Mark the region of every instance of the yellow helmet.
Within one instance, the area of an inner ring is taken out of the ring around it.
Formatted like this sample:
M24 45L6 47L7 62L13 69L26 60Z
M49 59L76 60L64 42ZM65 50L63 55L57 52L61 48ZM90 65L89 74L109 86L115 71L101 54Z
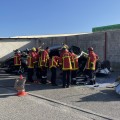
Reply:
M65 49L66 49L66 46L61 47Z
M69 49L69 46L65 44L64 44L63 48Z
M32 51L34 51L35 53L36 49L35 46L34 48L33 46Z

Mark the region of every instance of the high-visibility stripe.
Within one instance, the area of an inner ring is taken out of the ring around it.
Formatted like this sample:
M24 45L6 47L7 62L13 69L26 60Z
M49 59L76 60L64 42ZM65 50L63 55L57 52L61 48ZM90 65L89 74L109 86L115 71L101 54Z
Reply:
M69 58L69 56L64 56L63 59L65 58Z
M38 66L44 66L49 67L47 65L47 61L49 58L49 56L47 52L45 51L44 50L42 54L41 52L40 59L40 65Z
M88 60L86 68L87 69L95 70L95 66L94 62L90 62L90 58L88 58ZM90 67L90 64L93 64L93 67Z
M56 69L56 66L54 65L49 67L50 68L55 67Z
M14 56L15 62L14 60L14 65L17 66L17 65L21 65L21 61L19 61L18 56Z
M93 67L91 67L91 70L95 70L95 66L94 62L91 62L92 65L93 63Z
M34 65L32 65L32 57L30 56L28 56L28 61L29 59L28 64L28 68L34 68Z
M14 64L17 66L18 65L22 65L20 64Z
M71 68L62 68L62 70L71 70L73 68L69 69Z
M56 61L54 56L53 56L50 62L50 67L48 68L57 67L58 63L58 60Z
M88 59L86 69L90 69L90 57L88 57Z

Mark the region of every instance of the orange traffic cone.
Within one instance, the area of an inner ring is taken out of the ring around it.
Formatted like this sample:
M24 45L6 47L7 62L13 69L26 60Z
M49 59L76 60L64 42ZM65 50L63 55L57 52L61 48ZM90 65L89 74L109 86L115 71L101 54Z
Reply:
M28 93L23 90L21 91L20 91L16 94L19 96L26 96Z
M19 90L21 89L18 90L17 96L25 96L29 93L25 92L25 91L24 87L23 89ZM22 83L23 85L25 82L23 79L23 77L21 73L19 80L21 80L19 81L23 80Z
M23 80L23 77L21 73L20 78L20 80Z

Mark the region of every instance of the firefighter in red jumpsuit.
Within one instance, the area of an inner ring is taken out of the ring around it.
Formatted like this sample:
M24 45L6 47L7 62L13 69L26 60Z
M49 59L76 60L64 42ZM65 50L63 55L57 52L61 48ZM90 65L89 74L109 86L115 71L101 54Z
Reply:
M42 69L41 74L42 74L41 77L42 75L41 82L41 83L46 84L47 82L47 70L49 62L49 54L50 50L49 47L45 47L47 48L41 53L40 61L41 71Z
M72 58L71 53L67 50L68 49L64 47L62 50L63 50L62 54L60 56L60 63L62 68L63 74L63 88L67 88L66 87L68 88L70 84L70 78L71 80L70 72L72 69Z
M76 54L71 50L70 50L72 57L72 64L71 77L71 84L76 84L76 77L77 71L79 67L78 66L78 59Z
M29 82L33 83L35 81L33 79L34 69L37 57L36 48L33 47L31 51L29 53L27 59L28 70L27 73L27 82Z
M56 72L57 68L59 65L58 66L59 57L57 56L51 56L53 57L49 59L49 67L51 71L51 83L53 86L57 86L56 81Z
M14 66L18 68L19 71L21 67L21 54L19 50L15 53L14 58Z
M94 53L96 52L94 52L92 47L90 47L89 49L88 47L88 51L89 53L87 63L85 67L85 71L86 75L90 76L89 77L89 81L85 83L87 84L85 85L92 85L96 83L95 78L95 72L96 66L96 62L98 59L98 55Z
M38 65L36 73L36 75L39 80L41 80L42 76L42 68L41 57L43 50L44 49L39 48L38 53ZM41 82L42 81L40 81L40 82Z

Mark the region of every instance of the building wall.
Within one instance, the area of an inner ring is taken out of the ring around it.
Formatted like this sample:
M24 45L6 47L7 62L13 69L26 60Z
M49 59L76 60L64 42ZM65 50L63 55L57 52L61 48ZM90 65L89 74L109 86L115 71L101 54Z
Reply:
M73 41L75 42L74 46L75 45L81 48L81 50L86 51L87 51L88 47L92 47L91 46L93 47L95 52L99 55L101 60L104 60L104 49L105 45L104 47L105 38L105 34L103 33L90 33L92 34L88 34L84 35L86 34L74 37L77 39Z
M107 54L106 52L107 56L107 59L111 61L112 66L115 66L113 67L120 70L120 30L116 30L118 31L111 31L107 32Z
M34 46L36 46L36 40L32 39L16 39L6 38L2 38L4 39L0 39L0 62L3 61L14 54L13 51L14 50L18 49L23 50L27 49L25 48L30 48Z
M87 34L80 35L66 36L55 37L37 38L1 38L0 41L0 46L1 50L0 55L0 61L4 61L4 60L12 55L13 55L13 50L17 49L24 50L27 48L37 47L41 46L42 43L44 43L44 48L48 46L56 45L60 45L63 43L67 44L70 46L74 45L79 47L82 49L80 50L86 51L88 47L92 46L93 47L95 52L99 55L101 61L105 60L105 58L111 62L113 68L118 69L120 69L120 54L119 50L120 46L120 30L115 30L117 31L108 31L105 33L106 32L99 32ZM105 35L106 34L106 37Z
M44 41L45 45L44 47L48 46L57 45L61 45L63 43L68 44L66 45L73 46L71 45L77 46L81 48L81 50L86 51L87 51L87 48L91 46L93 47L96 53L98 53L98 56L99 54L101 60L104 60L104 49L105 45L104 47L105 39L105 33L103 32L101 33L95 33L89 34L79 35L71 36L61 37L51 38L37 39L38 43L37 41L38 45L37 43L38 46L37 47L41 45Z

